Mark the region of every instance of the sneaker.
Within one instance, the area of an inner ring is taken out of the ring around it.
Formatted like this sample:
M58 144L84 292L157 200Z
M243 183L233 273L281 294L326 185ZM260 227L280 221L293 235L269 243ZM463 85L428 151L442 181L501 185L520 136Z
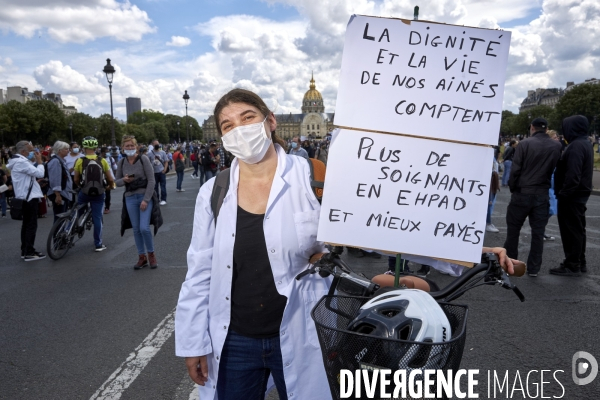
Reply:
M185 189L180 189L179 192L185 192Z
M163 202L162 200L159 204L162 206L166 205L167 203L167 202L163 200Z
M109 209L105 209L104 212L104 214L106 214L110 213L110 210Z
M579 266L575 267L569 267L562 263L561 263L559 267L550 269L550 274L561 276L566 276L577 277L581 275Z
M46 258L46 257L43 253L39 252L34 252L32 253L24 256L24 261L28 262L31 261L35 261L40 260Z
M105 250L108 248L103 244L95 248L95 252L100 252Z
M531 277L537 277L538 275L538 273L528 272L527 271L527 275Z
M5 219L6 217L6 215L2 215L2 218Z
M486 227L486 231L489 232L498 233L499 231L498 227L497 229L493 224L487 224Z
M555 237L547 235L544 235L544 236L543 240L546 241L554 241L555 239Z
M135 266L134 264L134 269L137 270L141 269L147 266L148 264L148 260L146 256L146 254L140 254L139 257L138 261Z
M428 265L422 265L420 269L417 271L416 272L417 275L422 276L427 276L430 272L431 267Z

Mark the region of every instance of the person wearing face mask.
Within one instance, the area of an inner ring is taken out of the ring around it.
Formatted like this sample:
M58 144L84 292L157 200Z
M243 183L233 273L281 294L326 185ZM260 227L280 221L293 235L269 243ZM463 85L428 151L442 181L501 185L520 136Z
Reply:
M200 396L203 400L262 399L266 388L267 376L272 375L280 398L317 399L330 398L315 326L309 314L314 305L328 290L331 280L312 276L297 281L294 277L308 267L311 257L318 257L325 249L324 244L316 240L320 205L311 187L309 164L300 158L286 154L285 143L276 134L277 122L274 115L259 96L247 90L234 89L220 99L214 110L217 129L221 135L224 148L235 157L229 170L222 172L230 174L230 184L216 220L211 207L211 198L216 180L212 179L202 186L196 200L192 239L188 252L188 273L180 292L176 315L176 355L186 358L186 365L191 378L199 385Z
M119 163L116 175L116 185L120 187L125 186L124 200L125 204L122 215L122 225L121 232L124 232L126 223L125 219L128 218L133 229L135 241L138 252L138 262L134 265L134 269L138 270L150 265L151 269L157 268L158 264L154 250L153 236L149 224L154 223L156 233L159 224L152 220L154 208L158 199L154 192L155 175L152 164L147 156L137 154L137 142L134 136L127 135L122 138L122 146L126 155Z
M74 168L75 162L80 158L85 156L80 152L80 147L77 142L72 142L70 145L69 153L65 156L64 160L72 178L74 177Z
M307 159L309 158L309 156L307 152L304 148L302 148L300 140L296 135L294 138L293 136L291 143L291 147L289 151L289 154L298 156L303 157Z
M15 198L24 200L22 208L23 213L22 217L21 238L21 257L26 262L39 260L45 258L44 254L36 251L34 245L36 236L38 215L39 199L44 196L37 180L44 177L45 170L42 161L42 157L39 151L34 151L34 148L29 141L21 141L16 144L16 153L9 161L7 167L11 172L12 182Z

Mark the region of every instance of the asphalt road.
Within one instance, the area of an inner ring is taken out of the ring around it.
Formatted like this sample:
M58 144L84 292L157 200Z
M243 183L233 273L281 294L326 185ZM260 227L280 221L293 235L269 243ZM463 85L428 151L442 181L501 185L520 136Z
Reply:
M168 177L168 204L162 208L165 223L155 238L159 269L132 270L138 256L130 230L121 238L119 232L122 191L113 192L112 213L105 215L104 242L109 249L100 253L94 253L91 231L60 261L45 260L26 263L19 258L19 221L0 220L0 240L2 251L0 262L0 399L79 399L102 398L143 399L189 399L194 393L182 360L174 356L174 338L172 334L172 317L180 286L186 274L186 253L192 228L191 223L199 181L191 179L188 171L184 181L185 192L176 194L174 177ZM479 370L479 398L541 398L534 394L544 380L544 396L568 399L592 399L600 397L600 377L587 386L575 386L571 377L572 355L578 351L587 351L600 360L600 306L600 197L593 196L588 203L588 274L580 278L564 278L548 275L548 269L557 265L563 257L556 217L550 220L547 230L557 241L545 243L543 268L538 278L525 277L515 280L528 300L522 304L511 292L495 287L476 288L456 302L470 306L467 343L461 367ZM486 235L485 244L491 246L502 245L506 232L504 215L510 194L503 190L497 201L493 219L501 233ZM387 270L387 259L354 259L344 255L359 270L370 276ZM487 371L495 371L503 379L506 372L511 393L488 393ZM51 210L47 218L39 221L37 248L45 253L45 242L52 223ZM521 235L520 258L526 259L529 246L529 229L525 227ZM452 279L433 271L429 276L443 285ZM524 390L528 387L529 393L520 391L518 373ZM539 370L550 370L541 379Z

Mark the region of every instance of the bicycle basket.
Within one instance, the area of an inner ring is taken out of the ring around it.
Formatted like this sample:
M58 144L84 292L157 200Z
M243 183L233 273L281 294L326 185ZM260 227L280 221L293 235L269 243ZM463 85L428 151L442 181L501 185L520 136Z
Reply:
M406 370L407 376L413 369L459 370L465 344L468 307L446 303L439 303L450 322L452 336L449 341L442 343L412 342L408 341L375 337L346 330L349 324L358 313L361 306L372 298L366 297L334 296L324 296L311 311L311 316L314 321L321 348L326 373L333 399L340 399L340 369L346 369L353 372L359 369L390 369L393 373L398 370ZM368 399L363 389L359 398ZM433 385L430 392L435 393L438 389ZM379 394L379 387L375 392Z

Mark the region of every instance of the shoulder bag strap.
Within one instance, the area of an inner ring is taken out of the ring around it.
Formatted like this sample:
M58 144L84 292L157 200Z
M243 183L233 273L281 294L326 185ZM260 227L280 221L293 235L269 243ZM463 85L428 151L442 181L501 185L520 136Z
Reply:
M230 183L230 179L229 168L226 168L217 175L215 179L215 185L214 185L211 197L211 208L213 212L215 225L216 226L218 216L225 196L228 191Z
M28 199L31 193L35 178L35 177L32 176L31 181L28 192L25 198L26 203L28 201L29 201Z

